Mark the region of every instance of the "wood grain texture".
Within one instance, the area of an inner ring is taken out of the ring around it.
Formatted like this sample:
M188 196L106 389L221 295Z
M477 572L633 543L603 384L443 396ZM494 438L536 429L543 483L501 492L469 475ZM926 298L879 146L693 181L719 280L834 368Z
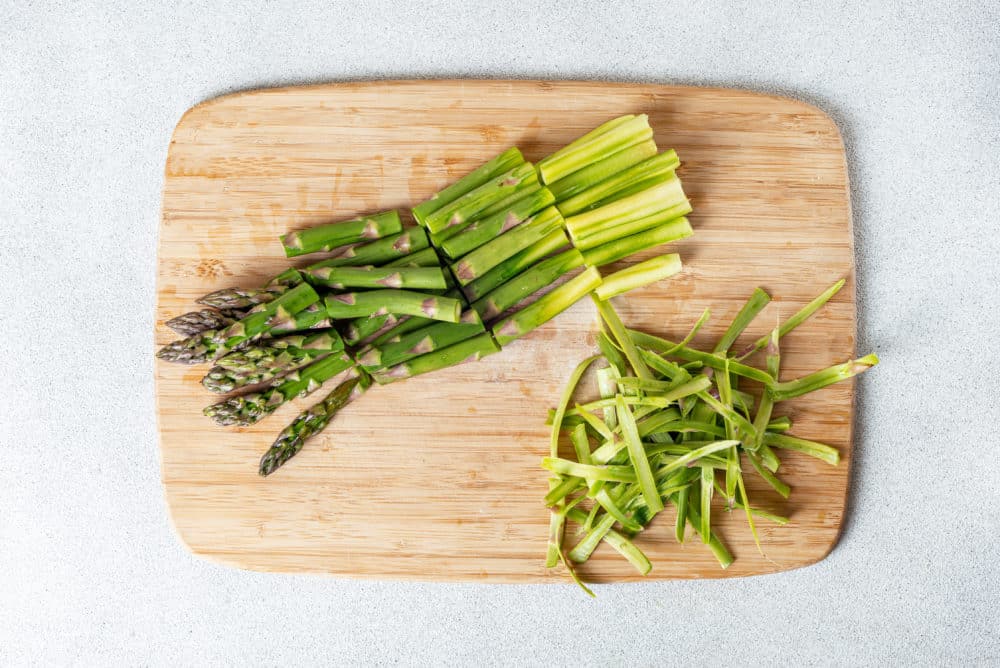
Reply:
M276 237L286 231L378 210L410 206L512 144L534 161L612 116L647 112L660 148L676 148L683 163L679 173L693 204L694 237L674 246L686 263L682 275L614 300L628 325L680 338L706 306L714 315L696 342L710 347L756 284L776 297L741 342L762 334L841 276L849 284L821 313L783 340L783 378L790 378L853 356L855 327L852 235L845 157L837 127L825 114L803 102L734 90L579 82L487 81L406 81L323 85L239 93L199 104L183 116L173 135L166 166L159 258L156 345L175 339L163 322L185 311L204 292L234 285L255 286L287 265ZM156 364L162 475L172 520L182 541L196 554L234 566L258 570L426 580L476 580L496 582L567 582L564 571L543 569L548 512L541 505L547 475L537 466L549 447L544 418L575 363L594 351L595 311L586 301L500 353L480 362L373 389L341 415L291 462L267 480L257 476L256 463L283 425L320 396L297 401L250 429L222 429L200 414L213 399L198 383L206 368ZM760 522L767 558L758 555L741 514L712 513L737 561L724 572L696 539L679 546L672 538L673 513L669 508L637 541L655 565L648 578L728 577L771 572L807 565L825 557L840 532L851 460L852 381L780 405L776 413L792 415L795 435L827 442L841 450L842 464L836 468L794 453L783 453L782 477L794 487L787 503L749 474L749 494L756 503L793 518L785 528ZM641 579L623 559L603 545L581 572L593 582Z

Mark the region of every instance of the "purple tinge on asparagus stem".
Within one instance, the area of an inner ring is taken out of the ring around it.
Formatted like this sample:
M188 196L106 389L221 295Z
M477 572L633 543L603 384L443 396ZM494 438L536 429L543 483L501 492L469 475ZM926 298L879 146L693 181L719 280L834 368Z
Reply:
M383 278L376 281L379 284L389 288L398 288L402 287L402 276L400 272L395 272Z
M429 317L434 318L438 311L437 298L429 298L424 300L421 305L421 311Z
M516 216L512 211L506 217L500 231L501 234L520 224L521 224L522 220Z
M408 233L403 235L393 243L392 247L394 251L404 254L408 254L410 252L411 244L411 235Z
M362 238L371 239L379 239L379 232L376 223L372 220L368 220L365 225L364 229L361 235Z
M421 340L408 351L408 353L416 355L422 354L433 351L434 348L432 339L428 336Z
M509 320L503 324L498 333L503 336L517 336L521 334L520 329L515 321Z
M356 296L352 293L346 293L342 294L331 295L331 299L338 301L346 305L354 305L356 302Z

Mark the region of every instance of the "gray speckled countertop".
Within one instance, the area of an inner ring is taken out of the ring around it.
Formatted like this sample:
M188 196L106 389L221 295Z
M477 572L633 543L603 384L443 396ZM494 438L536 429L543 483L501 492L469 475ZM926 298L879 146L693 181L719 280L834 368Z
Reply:
M767 12L728 2L623 4L602 2L553 3L531 13L508 3L478 10L473 3L199 3L133 2L116 10L59 0L0 7L0 444L0 664L306 665L311 663L492 664L661 664L677 662L820 664L999 662L1000 464L996 389L1000 294L997 187L1000 182L1000 12L996 3L922 3L892 8L838 3L811 12L800 3L774 3ZM839 548L809 569L741 580L672 582L600 587L593 603L572 587L410 584L267 575L226 569L190 556L172 535L160 487L150 354L156 241L163 165L171 130L185 109L204 99L241 88L306 82L412 76L577 78L721 85L781 93L817 104L840 124L848 148L858 257L859 351L877 350L884 363L858 383L858 425L849 518Z

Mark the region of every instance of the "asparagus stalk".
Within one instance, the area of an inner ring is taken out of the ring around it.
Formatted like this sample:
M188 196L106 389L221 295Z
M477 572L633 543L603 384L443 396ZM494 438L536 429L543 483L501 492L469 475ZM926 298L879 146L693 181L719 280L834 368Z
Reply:
M615 296L666 278L681 272L681 263L679 254L668 254L662 256L654 257L604 277L601 285L596 288L595 293L600 300L607 300Z
M579 170L553 183L549 187L558 202L563 202L587 190L636 164L640 163L656 154L657 148L655 142L651 139L627 148Z
M289 268L268 281L262 289L228 288L216 291L203 296L197 300L198 303L221 310L242 310L271 301L288 289L297 285L303 281L302 275L295 268Z
M207 330L186 338L169 343L157 352L157 357L164 361L183 364L199 364L214 358L221 345L220 334L222 330ZM245 346L250 344L249 340L240 345ZM242 346L235 346L233 350L238 349Z
M862 373L877 364L879 360L876 354L870 354L861 358L845 362L791 381L776 382L767 390L775 402L793 398L812 392Z
M371 377L363 372L342 382L321 401L298 415L289 425L285 427L274 442L260 460L259 471L260 476L268 476L298 453L308 439L321 432L330 422L339 410L352 400L361 395L371 384Z
M487 332L436 351L425 354L398 365L377 371L372 375L378 384L386 384L407 378L468 362L478 360L486 356L500 351L500 347L491 335Z
M182 336L189 337L210 330L220 329L234 323L235 319L217 310L211 309L205 309L197 311L189 312L166 321L165 325Z
M257 305L243 318L219 333L219 337L221 344L214 356L219 357L245 341L255 339L267 332L272 324L284 325L296 314L320 300L319 296L312 287L305 283L301 283L269 302Z
M328 313L333 319L344 319L361 317L366 315L377 316L388 314L418 316L448 322L459 322L462 306L461 300L417 292L392 289L364 291L330 295L325 301Z
M426 225L426 219L429 215L513 168L525 162L518 148L513 147L500 154L444 189L436 193L428 200L414 207L412 211L415 220L421 225Z
M430 242L426 232L422 227L404 229L400 234L385 237L365 244L353 245L337 256L311 265L302 271L307 281L315 270L327 267L377 265L383 265L391 261L429 247Z
M463 313L459 323L455 324L451 323L437 322L396 337L379 347L373 347L356 357L358 364L370 371L376 369L394 366L424 354L439 350L484 332L485 328L478 313L472 309Z
M530 305L496 324L492 330L498 342L502 346L528 333L567 309L602 283L600 275L596 268L588 268L583 272Z
M360 267L324 267L310 272L313 284L340 290L348 288L402 288L411 289L442 290L447 288L445 277L441 267L377 268L370 265Z
M583 265L583 257L578 250L572 248L567 251L543 260L519 276L505 283L484 297L473 302L472 306L485 320L491 320L557 280L564 275Z
M666 181L596 209L583 212L566 218L566 227L574 241L599 233L613 230L619 226L652 216L687 202L680 181L675 175Z
M473 222L458 234L442 242L440 248L446 256L453 259L461 257L527 220L532 215L553 204L555 200L550 190L542 186L529 192L505 209L485 218Z
M567 245L569 241L562 229L557 229L541 240L500 263L492 269L462 288L465 295L470 301L478 300L545 257Z
M516 192L522 192L537 186L538 178L533 165L529 163L522 163L502 174L493 178L437 210L427 215L423 222L430 233L438 232L448 227L460 225L473 219L486 209Z
M263 392L247 394L227 399L204 409L204 414L223 426L248 426L261 420L286 402L298 397L304 397L317 389L326 381L353 366L353 361L348 355L341 353L324 357L299 370L292 371L279 386Z
M434 248L428 247L385 264L383 268L429 268L440 267L440 260Z
M499 236L468 254L452 266L454 275L461 285L467 285L512 256L538 242L561 227L563 220L554 207L548 207L530 220Z
M315 252L330 251L349 244L362 243L398 233L403 229L398 211L388 211L371 216L352 220L317 226L283 235L281 239L287 257L293 257Z
M610 155L634 145L650 140L653 134L646 115L634 116L630 115L613 119L567 145L538 163L538 171L544 183L551 184L581 169Z
M571 216L581 212L600 207L658 184L663 183L673 178L674 172L680 163L675 151L670 150L658 155L654 155L568 198L561 198L558 207L564 216Z
M656 246L685 238L692 235L693 231L687 218L680 217L641 232L610 241L583 251L583 255L586 263L591 266L603 266Z
M202 384L210 391L217 393L226 393L241 388L266 383L276 384L285 374L307 365L326 355L343 350L343 342L334 330L307 336L291 336L273 340L269 345L254 347L244 351L235 351L221 358L202 380Z

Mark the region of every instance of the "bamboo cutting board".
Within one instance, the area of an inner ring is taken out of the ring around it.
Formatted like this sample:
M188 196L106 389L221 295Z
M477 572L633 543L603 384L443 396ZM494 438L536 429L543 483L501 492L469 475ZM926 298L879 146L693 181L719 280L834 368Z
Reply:
M647 112L660 149L676 148L683 163L679 173L692 202L695 237L675 245L686 265L682 275L614 299L625 323L651 332L681 338L706 306L714 316L695 342L709 348L756 285L776 297L741 342L764 333L834 281L845 276L849 282L828 307L782 341L783 378L791 378L853 356L855 327L852 233L844 150L838 131L828 116L803 102L735 90L587 82L489 81L405 81L322 85L240 93L202 103L184 114L173 135L167 160L160 236L156 346L177 338L162 324L208 291L235 285L256 286L288 265L276 237L289 230L417 202L512 144L535 161L612 116ZM565 571L543 569L548 514L541 504L547 476L537 465L549 448L545 416L575 364L594 351L595 312L587 301L486 360L371 390L347 409L291 462L267 479L257 477L257 461L284 425L324 393L302 399L249 429L223 429L200 414L215 399L198 384L206 369L156 362L162 477L172 519L181 540L197 555L246 569L402 579L510 582L568 582ZM747 476L752 502L792 518L784 528L759 522L766 557L758 554L741 513L712 512L736 562L724 572L696 538L678 546L672 538L673 514L670 508L636 540L655 565L648 578L729 577L778 571L817 562L834 546L840 529L851 467L852 381L782 404L775 414L792 416L794 435L829 442L843 454L839 468L787 451L780 474L794 489L787 502L765 488L753 472ZM591 581L641 580L628 563L604 545L580 571Z

